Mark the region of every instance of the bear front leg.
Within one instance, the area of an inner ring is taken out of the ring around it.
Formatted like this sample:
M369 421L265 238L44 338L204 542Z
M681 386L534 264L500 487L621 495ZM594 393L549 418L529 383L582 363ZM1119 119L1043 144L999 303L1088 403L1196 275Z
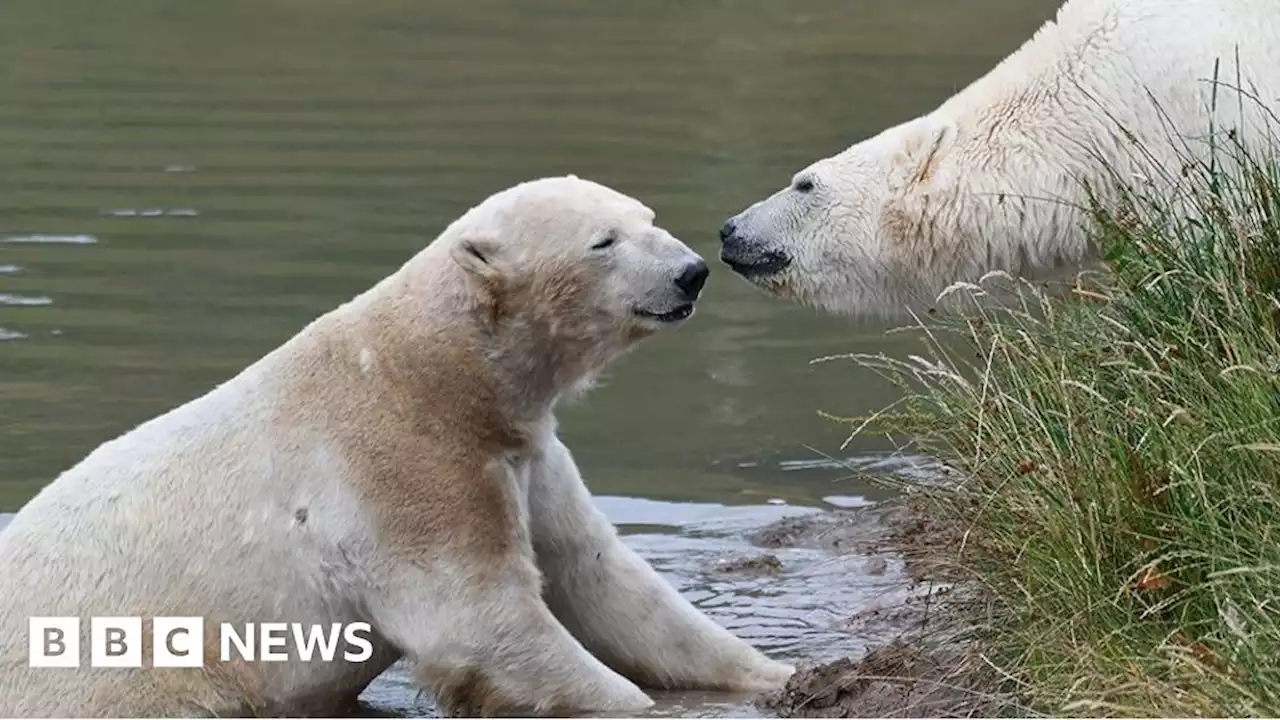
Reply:
M477 571L473 568L435 569L429 573L408 563L396 568L393 580L367 601L375 630L396 646L412 661L418 681L433 692L445 716L489 716L512 713L536 716L597 712L632 712L652 706L653 702L641 689L590 655L554 617L541 597L537 570L528 559L514 558L511 571Z
M529 493L530 529L539 568L543 572L547 586L544 593L552 612L590 651L623 674L642 685L667 689L697 689L739 691L762 691L782 686L794 671L794 667L770 659L696 609L618 537L614 527L593 502L568 449L556 439L534 466Z

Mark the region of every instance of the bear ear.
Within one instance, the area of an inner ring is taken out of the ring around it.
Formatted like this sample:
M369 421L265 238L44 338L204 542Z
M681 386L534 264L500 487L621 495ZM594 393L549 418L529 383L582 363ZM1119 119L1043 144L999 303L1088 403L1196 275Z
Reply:
M485 279L495 279L501 275L499 265L501 258L499 257L500 249L499 243L493 237L481 235L473 235L457 239L451 248L451 256L456 263L469 273Z
M931 178L937 161L944 157L955 136L955 126L949 123L945 123L924 130L911 141L911 146L908 151L910 173L908 177L910 183L915 184L927 182Z

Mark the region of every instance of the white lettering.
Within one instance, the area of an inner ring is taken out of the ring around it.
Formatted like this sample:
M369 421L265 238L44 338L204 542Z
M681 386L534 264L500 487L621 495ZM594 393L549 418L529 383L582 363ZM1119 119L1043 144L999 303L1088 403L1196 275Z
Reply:
M362 647L361 653L354 653L349 650L344 653L344 659L349 662L364 662L370 659L373 653L373 646L367 635L371 633L371 626L363 621L346 625L343 635L348 645ZM362 637L356 633L362 631L366 636Z
M230 623L222 623L220 627L220 653L221 661L226 662L231 661L231 645L235 645L242 660L249 661L255 660L255 650L254 623L246 623L244 635L240 635Z
M272 648L286 648L288 637L284 635L288 630L288 624L279 622L269 622L259 624L260 636L260 645L261 651L259 660L265 662L281 662L286 661L290 658L287 649L276 652ZM273 635L273 633L283 633L278 637Z
M333 660L341 632L341 627L339 623L332 623L329 634L325 636L320 625L312 625L304 640L303 633L303 626L299 623L293 623L292 628L295 645L298 647L298 653L301 660L310 661L315 649L315 645L320 645L320 658L327 662Z

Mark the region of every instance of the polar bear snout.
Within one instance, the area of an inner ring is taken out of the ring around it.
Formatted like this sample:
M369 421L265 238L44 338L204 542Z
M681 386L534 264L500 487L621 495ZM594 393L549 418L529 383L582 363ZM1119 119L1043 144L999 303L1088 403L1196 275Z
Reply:
M689 301L696 301L700 294L710 273L709 266L699 257L697 260L688 264L675 279L675 285Z
M626 258L617 279L622 285L619 293L631 299L628 304L632 315L641 319L647 327L656 324L660 326L685 320L693 314L695 304L701 296L710 274L710 269L706 261L696 252L664 230L647 224L633 234L633 248L623 249Z
M710 270L706 262L700 257L690 252L693 259L687 262L656 291L648 293L645 300L633 307L632 313L645 320L654 321L660 324L675 323L686 319L692 315L697 301L710 274Z
M786 269L792 262L791 256L779 249L770 248L758 239L748 237L741 231L736 217L728 220L720 230L721 243L720 259L736 273L746 278L760 278L775 275Z

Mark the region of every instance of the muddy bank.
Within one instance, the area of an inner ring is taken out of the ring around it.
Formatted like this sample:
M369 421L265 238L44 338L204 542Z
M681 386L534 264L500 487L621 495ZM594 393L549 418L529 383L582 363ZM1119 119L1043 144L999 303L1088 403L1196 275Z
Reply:
M968 632L978 616L979 597L956 584L952 561L958 553L963 539L962 529L939 522L921 500L908 496L888 506L784 518L754 533L752 541L767 552L799 547L827 550L857 561L868 575L891 562L902 563L901 581L873 601L866 602L844 620L844 630L854 636L891 639L868 645L864 653L816 663L802 663L785 688L759 697L755 704L767 715L785 717L958 717L996 712L996 698L985 690L993 685Z

